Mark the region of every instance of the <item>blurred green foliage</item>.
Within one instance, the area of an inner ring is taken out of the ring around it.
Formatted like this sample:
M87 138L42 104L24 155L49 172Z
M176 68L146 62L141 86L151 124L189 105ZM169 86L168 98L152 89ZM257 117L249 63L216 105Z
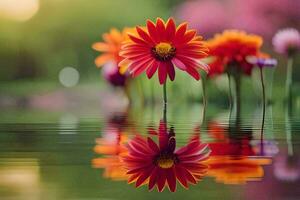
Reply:
M0 59L0 80L10 80L28 78L33 78L56 79L59 70L66 66L71 66L78 69L82 77L87 78L94 74L98 74L98 70L94 67L94 59L98 53L91 50L91 44L100 40L103 32L107 31L112 27L121 28L125 26L133 26L137 24L143 24L147 18L154 19L158 16L166 18L171 14L172 8L178 1L167 0L163 1L157 0L91 0L87 1L83 0L40 0L40 8L37 14L31 19L25 22L17 22L6 19L0 19L1 26L0 31Z

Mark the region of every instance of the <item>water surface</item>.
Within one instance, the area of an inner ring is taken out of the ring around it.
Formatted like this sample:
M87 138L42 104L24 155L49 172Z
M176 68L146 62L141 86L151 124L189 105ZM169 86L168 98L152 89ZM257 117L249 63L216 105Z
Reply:
M8 117L1 117L0 132L0 199L153 199L157 198L166 199L300 199L300 171L300 125L299 108L289 109L282 104L278 103L267 107L263 132L261 107L244 107L240 113L224 108L209 106L203 117L203 108L198 105L169 107L164 117L162 108L149 106L145 108L128 108L104 114L94 115L86 114L37 112L29 110L15 110L15 115ZM178 149L189 144L191 138L196 137L201 144L208 144L209 156L203 163L207 166L195 184L189 184L188 191L177 181L176 192L172 193L166 186L162 192L158 192L156 186L152 191L148 191L149 181L139 188L135 188L135 183L128 184L128 176L119 157L122 148L137 136L146 139L150 137L154 142L158 142L158 137L153 131L159 132L159 126L163 121L169 133L170 127Z

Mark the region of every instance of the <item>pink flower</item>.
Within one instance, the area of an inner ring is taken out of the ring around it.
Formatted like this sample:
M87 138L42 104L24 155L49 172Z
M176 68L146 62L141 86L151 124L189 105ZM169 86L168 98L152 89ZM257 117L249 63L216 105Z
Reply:
M289 55L294 53L300 50L300 34L297 29L291 28L287 28L285 29L279 30L275 35L272 40L273 45L276 52L283 54Z
M292 26L298 28L300 25L299 16L300 18L300 4L295 2L295 0L217 0L194 0L192 1L184 1L184 3L178 7L176 14L178 18L189 22L192 27L197 29L206 36L211 36L216 32L220 32L224 29L237 29L264 36L265 40L269 41L276 30L284 26Z
M196 29L202 33L207 37L213 36L216 32L220 32L228 27L229 18L227 10L229 5L220 1L212 0L202 0L200 1L187 1L178 7L176 11L176 15L181 19L190 23L191 27Z

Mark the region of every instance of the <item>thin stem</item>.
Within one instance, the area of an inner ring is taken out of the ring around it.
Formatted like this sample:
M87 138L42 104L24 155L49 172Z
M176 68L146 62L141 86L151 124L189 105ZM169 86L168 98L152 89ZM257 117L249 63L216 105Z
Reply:
M166 115L167 105L167 94L166 85L166 81L163 86L163 97L164 103L163 101L164 109L164 113L163 118L166 123L167 119Z
M292 81L293 65L293 59L291 56L288 58L287 69L286 86L286 98L288 103L291 103L292 99Z
M203 101L203 105L205 108L207 104L207 100L206 87L206 78L202 78L202 95Z
M293 150L292 137L292 129L290 117L291 113L290 107L286 107L285 116L285 124L286 138L288 150L288 154L289 156L293 156L294 152Z
M263 103L262 101L263 107L263 115L261 129L261 140L263 137L263 133L265 120L266 104L265 86L264 81L263 71L262 67L259 67L260 71L261 84L262 88L262 99Z
M168 104L167 103L167 96L166 83L164 83L163 88L163 95L164 105Z
M203 76L202 79L202 93L203 105L202 118L202 122L201 124L203 125L205 120L206 112L207 100L206 85L206 77Z
M227 73L228 81L229 90L228 88L229 92L228 90L229 100L230 110L232 107L232 98L233 100L232 96L231 83L231 78L229 73Z
M155 102L154 89L154 83L150 81L151 97L151 103L154 104Z
M236 98L236 119L239 120L240 120L241 108L241 78L240 74L236 74L238 75L234 75L235 80L235 84Z

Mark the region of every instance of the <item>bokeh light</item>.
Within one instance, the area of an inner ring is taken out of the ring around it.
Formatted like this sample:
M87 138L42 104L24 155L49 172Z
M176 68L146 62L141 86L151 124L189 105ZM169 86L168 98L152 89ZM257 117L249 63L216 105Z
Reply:
M66 87L72 87L78 84L80 76L78 71L75 68L71 67L64 67L59 73L59 80L62 85Z
M40 0L0 0L0 16L2 16L13 20L20 21L26 21L32 18L38 11L40 6L39 1Z

